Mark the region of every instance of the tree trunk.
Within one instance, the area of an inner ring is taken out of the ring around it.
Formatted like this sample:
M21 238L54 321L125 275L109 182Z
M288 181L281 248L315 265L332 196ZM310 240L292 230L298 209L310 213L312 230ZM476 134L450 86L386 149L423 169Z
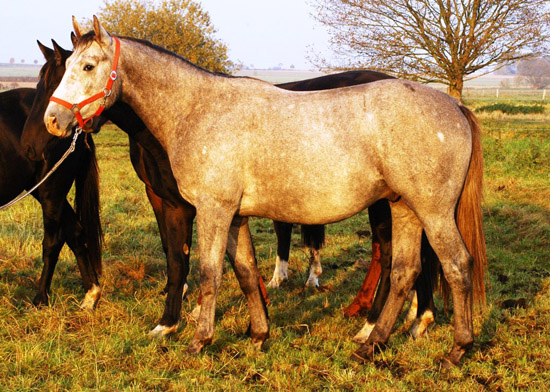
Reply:
M450 96L456 99L460 102L462 103L462 96L463 84L464 84L462 76L458 77L456 77L449 80L448 88L447 91Z

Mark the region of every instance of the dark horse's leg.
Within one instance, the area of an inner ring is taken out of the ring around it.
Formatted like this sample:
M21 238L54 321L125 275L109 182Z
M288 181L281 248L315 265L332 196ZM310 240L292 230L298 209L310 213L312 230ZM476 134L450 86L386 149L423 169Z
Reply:
M367 321L363 327L353 340L357 342L365 342L375 325L382 308L384 305L390 289L390 276L392 260L392 237L391 233L392 229L391 210L387 199L381 199L369 208L369 219L373 233L373 242L377 239L379 243L380 259L380 282L373 302L372 298L374 291L369 284L370 291L366 293L359 292L358 296L373 304L368 314Z
M401 200L391 204L392 224L392 254L391 287L386 301L374 328L366 341L354 354L353 358L362 361L372 358L375 351L386 343L405 300L408 294L421 270L420 248L422 225L412 210L406 206L405 201Z
M391 265L391 212L387 199L381 199L368 208L369 222L371 226L372 234L372 254L370 266L363 283L355 299L343 313L348 317L354 317L366 313L372 308L374 297L382 271L389 277L389 269Z
M277 240L277 253L275 266L273 276L267 287L274 288L278 288L284 280L288 279L288 264L291 242L292 224L277 221L273 221ZM306 286L319 287L318 279L322 272L322 268L320 260L320 249L324 243L325 232L324 225L301 225L303 244L310 248L310 271Z
M422 270L415 283L414 288L416 292L417 300L416 310L413 301L407 318L410 320L415 319L410 329L411 335L416 338L426 335L428 326L435 321L434 315L435 309L433 298L433 290L439 267L439 262L435 253L431 247L424 232L422 236L421 250Z
M190 205L186 205L182 203L174 204L157 196L150 187L146 187L147 194L156 216L163 246L167 261L167 283L164 290L167 295L164 313L158 325L149 334L153 336L163 336L177 332L181 311L183 293L189 271L189 262L192 239L192 231L195 209Z
M277 238L277 250L276 263L272 279L267 285L267 287L274 288L278 288L284 280L288 279L288 262L291 242L292 224L277 221L273 221L275 231Z
M318 279L322 273L322 268L320 258L320 248L324 245L325 235L325 225L301 225L302 241L305 246L309 247L310 251L310 270L308 279L306 282L306 287L312 286L315 287L319 287Z
M47 198L43 190L41 194L45 198L41 202L43 214L44 227L43 250L43 269L39 281L39 285L38 292L32 302L36 305L44 305L48 303L48 296L55 267L57 263L60 251L66 241L75 256L82 278L84 288L86 292L92 294L94 286L99 288L99 283L97 274L90 262L85 239L82 228L78 222L75 212L69 204L64 198L61 202L56 198L49 195ZM99 298L94 298L90 306L93 307Z

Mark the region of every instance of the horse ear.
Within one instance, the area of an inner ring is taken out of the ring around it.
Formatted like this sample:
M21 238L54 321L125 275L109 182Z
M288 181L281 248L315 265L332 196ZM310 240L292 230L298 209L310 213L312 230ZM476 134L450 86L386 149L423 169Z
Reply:
M107 31L103 28L99 22L98 18L94 15L93 18L93 28L97 42L103 42L107 43L107 41L110 45L111 40L110 36Z
M75 46L78 39L74 32L71 32L71 34L70 38L74 48L74 46Z
M37 43L39 47L47 62L54 54L54 51L51 49L45 46L39 41L37 39Z
M79 39L82 35L80 30L81 30L79 25L77 21L75 16L73 14L72 19L73 27L76 38Z
M58 45L56 41L52 39L52 41L54 49L56 61L56 63L58 66L62 64L68 56L69 52L64 49Z

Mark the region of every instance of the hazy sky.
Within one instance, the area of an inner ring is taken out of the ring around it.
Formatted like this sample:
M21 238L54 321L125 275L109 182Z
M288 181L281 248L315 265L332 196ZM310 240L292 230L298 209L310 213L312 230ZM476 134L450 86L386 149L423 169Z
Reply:
M293 64L298 69L311 69L312 65L306 59L312 48L319 52L327 53L327 36L324 28L316 23L310 15L312 7L305 2L309 0L199 0L205 10L210 14L212 22L218 31L216 36L228 46L231 60L239 61L248 66L253 65L257 68L268 68L282 63L285 68ZM75 15L78 19L89 18L103 6L104 0L2 0L2 18L0 24L0 62L7 62L13 57L18 64L23 58L26 63L32 63L35 59L42 63L43 57L36 44L37 39L51 48L51 38L55 39L62 47L72 48L69 37L72 29L71 15Z

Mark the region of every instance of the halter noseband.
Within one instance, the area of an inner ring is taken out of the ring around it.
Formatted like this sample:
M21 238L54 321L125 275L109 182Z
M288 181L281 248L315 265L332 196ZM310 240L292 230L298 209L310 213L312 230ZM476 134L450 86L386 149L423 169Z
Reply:
M113 90L111 90L113 83L118 78L117 70L120 48L120 44L119 39L115 36L111 36L115 41L115 53L112 67L106 87L100 92L82 101L82 102L73 104L69 102L53 96L50 99L50 101L57 103L71 110L74 114L78 122L80 128L84 130L84 125L90 120L100 115L105 108L106 102L106 98L110 96ZM80 110L85 106L101 98L104 98L103 102L95 113L86 119L83 119Z

